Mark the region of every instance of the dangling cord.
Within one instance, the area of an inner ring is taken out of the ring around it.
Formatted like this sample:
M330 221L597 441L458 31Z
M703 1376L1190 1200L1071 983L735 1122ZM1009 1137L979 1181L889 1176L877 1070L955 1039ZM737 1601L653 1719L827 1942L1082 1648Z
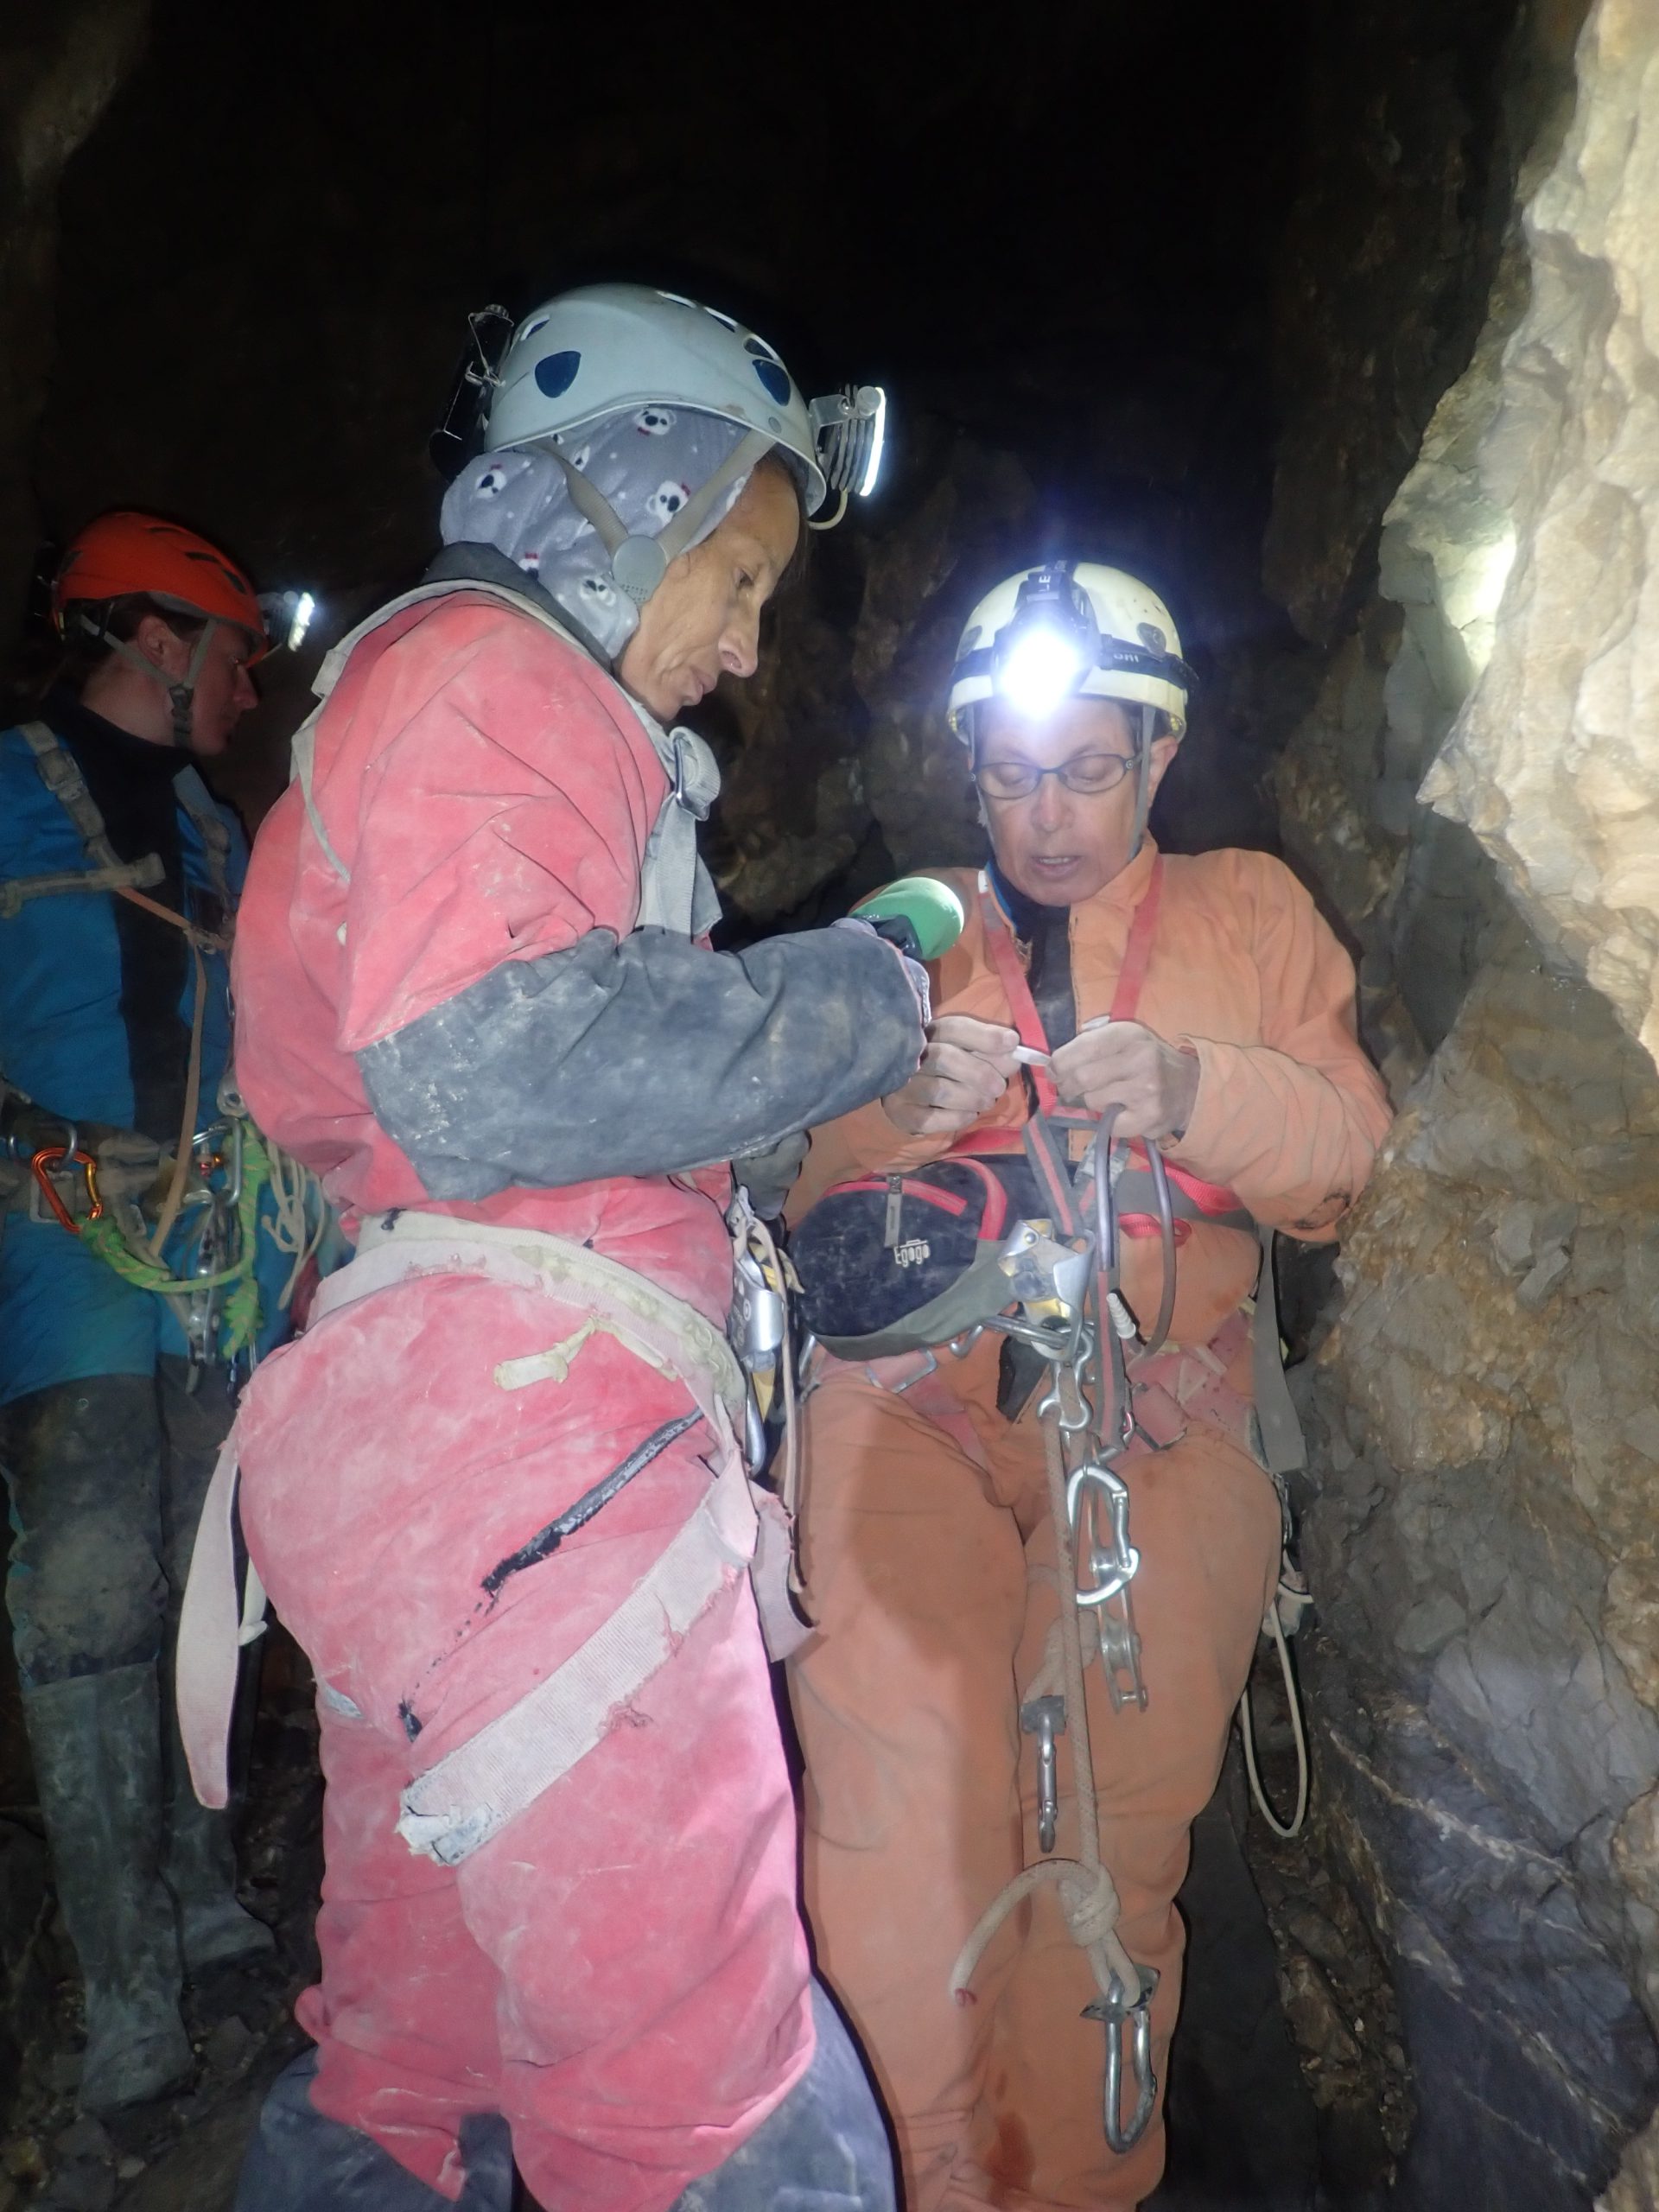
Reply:
M181 1205L186 1179L193 1160L196 1118L200 1100L200 1074L207 994L207 975L200 945L194 933L189 939L194 967L194 993L188 1065L181 1128L171 1178L156 1227L148 1243L149 1255L159 1262Z
M1283 1840L1295 1840L1304 1827L1309 1801L1310 1768L1300 1688L1295 1679L1275 1594L1265 1619L1276 1644L1287 1693L1298 1760L1298 1783L1294 1813L1288 1826L1279 1821L1269 1802L1259 1772L1256 1757L1250 1690L1248 1681L1240 1700L1238 1711L1248 1777L1255 1803L1272 1831Z
M975 2002L970 1982L985 1950L1008 1914L1042 1885L1056 1884L1069 1933L1086 1955L1103 1998L1140 1989L1140 1976L1116 1930L1121 1908L1115 1884L1101 1858L1098 1810L1087 1710L1073 1542L1066 1506L1066 1478L1060 1430L1052 1414L1043 1421L1048 1497L1056 1539L1061 1659L1079 1839L1077 1859L1046 1859L1026 1869L1000 1893L976 1923L951 1969L949 1986L959 2006Z

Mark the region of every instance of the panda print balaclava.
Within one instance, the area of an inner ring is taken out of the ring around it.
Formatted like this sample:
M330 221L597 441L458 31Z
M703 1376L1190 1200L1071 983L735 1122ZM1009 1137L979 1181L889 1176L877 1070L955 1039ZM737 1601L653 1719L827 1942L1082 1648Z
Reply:
M637 606L610 578L608 556L598 536L572 503L563 471L548 454L529 448L509 448L480 456L463 467L444 497L440 524L445 544L487 543L511 559L574 617L613 662L639 623ZM655 404L629 410L571 437L561 446L569 461L591 480L632 534L655 537L702 485L727 461L745 434L743 427L705 413ZM692 543L706 539L735 503L747 478L741 478L716 499Z

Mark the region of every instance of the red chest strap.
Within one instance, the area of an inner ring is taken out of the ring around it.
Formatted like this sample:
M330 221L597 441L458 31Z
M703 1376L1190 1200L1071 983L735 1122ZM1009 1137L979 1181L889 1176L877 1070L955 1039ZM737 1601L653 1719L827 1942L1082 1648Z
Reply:
M1046 1054L1050 1048L1011 930L988 886L980 894L985 938L1022 1045ZM1135 1019L1154 947L1161 895L1164 859L1160 853L1154 857L1144 892L1135 910L1108 1018L1116 1021ZM1046 1068L1032 1068L1039 1111L1046 1115L1065 1114Z

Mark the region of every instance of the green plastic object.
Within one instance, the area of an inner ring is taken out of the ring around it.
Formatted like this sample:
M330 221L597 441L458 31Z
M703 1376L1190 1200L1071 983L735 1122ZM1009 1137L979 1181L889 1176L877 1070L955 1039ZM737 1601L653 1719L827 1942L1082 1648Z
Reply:
M938 959L958 940L966 922L962 902L950 887L933 877L914 875L902 878L859 903L853 911L856 918L871 922L899 918L910 924L923 962Z

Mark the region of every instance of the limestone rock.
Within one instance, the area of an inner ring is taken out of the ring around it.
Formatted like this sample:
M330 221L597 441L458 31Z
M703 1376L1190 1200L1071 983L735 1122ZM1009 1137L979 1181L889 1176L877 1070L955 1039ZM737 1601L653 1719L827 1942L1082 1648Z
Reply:
M17 10L0 32L0 323L8 334L0 367L0 618L7 645L22 606L29 563L38 531L31 477L34 430L45 397L53 348L57 185L65 163L92 130L140 50L149 14L147 0L58 0L51 9Z
M1511 531L1514 551L1492 638L1491 658L1422 790L1427 800L1470 827L1497 860L1503 882L1550 952L1570 957L1603 992L1651 1054L1659 1053L1659 853L1652 832L1659 772L1659 16L1646 0L1599 0L1580 42L1576 115L1557 162L1525 212L1532 304L1505 349L1497 408L1479 446L1483 517L1471 558L1491 564L1476 601L1491 601Z

